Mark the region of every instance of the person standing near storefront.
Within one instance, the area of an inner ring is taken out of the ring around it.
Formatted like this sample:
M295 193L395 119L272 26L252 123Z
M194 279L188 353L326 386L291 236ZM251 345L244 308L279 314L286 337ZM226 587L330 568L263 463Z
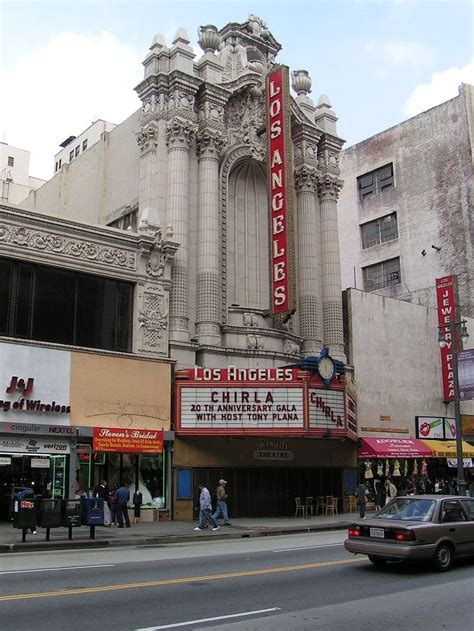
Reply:
M213 532L219 530L220 528L212 514L212 508L211 497L209 491L204 483L200 483L199 486L200 493L199 502L200 509L199 518L199 525L193 529L196 531L202 531L207 521L211 524Z
M109 492L107 486L107 480L102 480L102 481L95 491L95 497L99 499L104 499L103 505L104 511L104 526L110 526L111 522L111 517L109 505L108 506Z
M130 528L130 521L128 513L128 509L127 505L130 498L130 493L128 488L122 484L117 490L115 494L116 500L116 511L119 529L124 527L123 523L125 518L126 528Z
M220 479L216 491L217 504L215 513L213 515L213 519L217 521L222 514L224 521L224 525L229 526L231 525L228 515L228 511L226 501L228 497L225 487L227 483L224 479Z
M366 506L367 496L369 492L365 484L361 481L356 489L356 505L359 511L360 518L365 519Z

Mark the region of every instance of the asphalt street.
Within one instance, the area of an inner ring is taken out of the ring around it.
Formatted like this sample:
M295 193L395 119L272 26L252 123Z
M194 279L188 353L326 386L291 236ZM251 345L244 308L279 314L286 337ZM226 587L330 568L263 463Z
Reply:
M79 551L5 554L0 557L0 627L1 631L28 630L87 630L216 629L237 631L266 630L294 630L356 631L369 628L391 630L446 629L473 630L472 601L474 594L473 563L462 562L445 574L434 573L425 565L393 565L382 570L374 568L365 557L355 557L347 553L342 545L346 532L333 532L241 540L196 542L178 545Z

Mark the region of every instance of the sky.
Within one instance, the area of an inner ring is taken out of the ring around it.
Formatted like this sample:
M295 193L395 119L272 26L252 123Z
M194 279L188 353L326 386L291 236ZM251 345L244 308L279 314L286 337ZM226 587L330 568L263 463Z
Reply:
M461 82L474 84L473 23L473 3L469 0L330 0L278 0L185 2L180 0L124 0L116 1L68 0L44 1L0 0L0 140L31 152L30 175L47 179L53 175L54 156L63 140L71 135L78 135L99 117L119 124L141 106L133 89L143 77L143 62L155 33L162 33L170 46L178 27L186 28L198 57L197 30L200 25L214 24L220 28L229 22L245 22L251 12L263 18L282 49L276 60L294 69L308 69L312 82L312 97L316 102L321 94L328 94L339 119L338 132L349 146L457 95Z

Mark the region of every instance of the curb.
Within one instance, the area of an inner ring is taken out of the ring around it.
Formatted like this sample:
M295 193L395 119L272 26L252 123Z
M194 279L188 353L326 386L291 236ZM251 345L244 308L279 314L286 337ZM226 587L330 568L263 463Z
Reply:
M270 528L262 530L235 532L226 532L218 535L204 534L196 534L166 535L150 537L146 537L137 540L137 537L132 537L113 540L107 539L83 539L42 542L0 544L0 553L5 553L77 549L120 547L132 546L137 547L142 547L173 544L178 543L215 540L216 538L230 540L274 536L343 530L348 527L349 521L330 524L280 528Z

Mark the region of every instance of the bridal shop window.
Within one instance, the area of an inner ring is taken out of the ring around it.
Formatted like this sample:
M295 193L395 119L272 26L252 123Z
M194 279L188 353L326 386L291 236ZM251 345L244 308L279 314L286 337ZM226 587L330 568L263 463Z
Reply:
M123 484L129 488L131 497L137 488L143 495L143 505L151 505L160 508L167 507L165 476L165 452L158 454L127 454L113 453L107 454L107 476L109 489L113 488L114 483Z

